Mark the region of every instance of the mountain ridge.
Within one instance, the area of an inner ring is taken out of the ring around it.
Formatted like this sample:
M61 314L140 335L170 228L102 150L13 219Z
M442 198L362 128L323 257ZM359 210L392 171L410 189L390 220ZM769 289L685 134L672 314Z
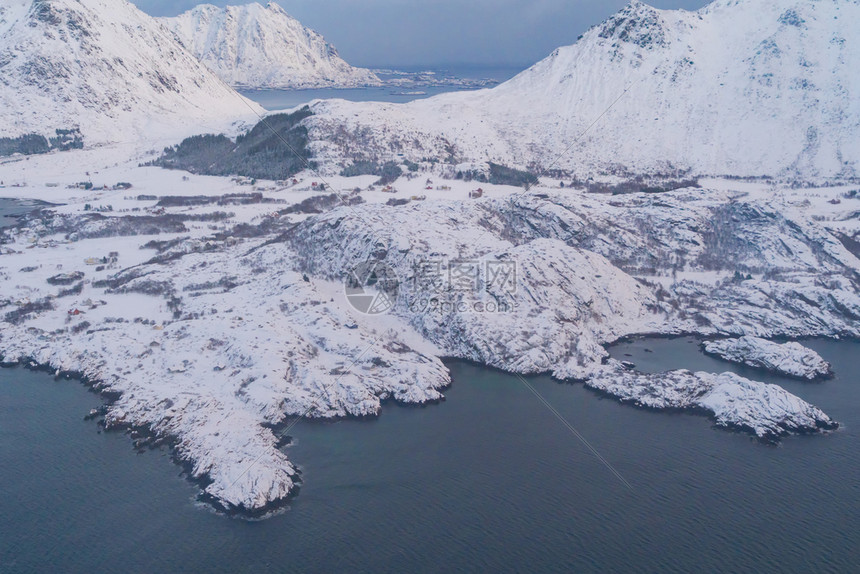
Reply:
M396 148L414 160L427 157L465 162L493 162L544 169L553 167L584 175L606 172L664 173L689 172L706 175L829 177L846 178L860 175L860 87L860 47L853 24L860 15L860 3L844 0L827 2L799 1L776 5L758 0L717 1L697 11L659 10L637 0L586 33L575 44L557 49L551 55L497 88L464 94L448 94L404 105L317 102L311 132L321 156L343 157L342 143L331 143L337 125L362 137L361 150L383 158Z
M382 83L370 70L352 67L341 59L336 49L319 34L304 26L273 1L265 5L255 2L246 5L219 7L209 4L201 4L176 17L160 18L161 22L174 32L188 49L228 84L238 87L290 89L375 86Z
M14 137L30 133L52 136L56 130L79 129L88 145L187 135L202 129L226 129L232 121L262 113L262 108L239 95L201 64L160 24L125 0L17 0L4 8L0 21L0 136Z

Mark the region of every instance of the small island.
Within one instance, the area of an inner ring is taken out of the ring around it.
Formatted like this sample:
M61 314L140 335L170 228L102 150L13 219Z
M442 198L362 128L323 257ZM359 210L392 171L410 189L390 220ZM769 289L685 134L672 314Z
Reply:
M745 336L740 338L704 342L703 349L706 354L731 362L737 363L791 377L812 381L832 376L832 367L818 353L796 342L792 342L781 344L756 337Z
M718 427L751 433L765 443L777 443L780 437L790 434L812 434L836 429L840 425L821 410L776 385L750 380L730 372L719 374L681 370L655 374L640 373L614 368L586 381L586 386L623 402L647 409L697 412L711 418Z

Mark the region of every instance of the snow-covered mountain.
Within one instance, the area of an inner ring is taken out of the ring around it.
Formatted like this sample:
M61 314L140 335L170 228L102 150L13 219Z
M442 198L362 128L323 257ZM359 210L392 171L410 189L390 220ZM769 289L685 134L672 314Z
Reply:
M258 3L221 8L204 4L174 18L161 19L195 55L226 82L235 86L258 88L290 88L349 87L379 85L381 81L369 70L352 67L340 58L335 48L320 35L290 16L277 4L271 2L264 6Z
M124 0L5 0L0 12L0 138L35 133L50 136L58 129L80 128L86 144L134 141L142 137L187 134L229 124L231 120L261 112L260 107L243 98L218 78L183 47L165 27Z
M845 176L860 174L860 4L855 0L798 0L775 2L768 0L717 0L697 12L660 10L635 1L602 24L589 30L576 44L556 50L549 57L497 88L465 94L449 94L405 105L322 102L315 107L319 117L312 120L321 156L340 157L357 139L340 138L334 142L325 142L345 127L360 139L360 149L383 156L402 151L414 159L430 156L466 161L493 160L513 164L565 168L582 173L622 168L635 172L665 172L683 168L702 174Z

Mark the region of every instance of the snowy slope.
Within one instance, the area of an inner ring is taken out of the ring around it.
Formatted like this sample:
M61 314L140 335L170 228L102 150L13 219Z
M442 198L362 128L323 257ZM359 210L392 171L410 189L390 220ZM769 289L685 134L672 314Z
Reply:
M54 130L79 127L87 144L130 141L155 135L188 134L227 125L236 118L252 116L262 109L240 96L201 64L159 23L123 0L7 0L0 13L0 136L15 136L30 132L53 136Z
M380 80L369 70L352 67L340 58L335 48L319 34L305 27L272 1L265 6L255 2L244 6L229 6L222 8L206 4L198 6L178 17L161 19L194 54L226 82L232 85L256 88L292 88L351 87L381 84Z
M322 102L315 107L320 116L314 122L321 152L337 158L341 149L325 141L340 125L365 140L361 148L383 156L400 146L418 158L430 155L464 161L496 160L512 164L567 168L583 174L620 167L635 172L664 172L685 168L701 174L835 176L856 175L860 170L860 53L858 27L860 3L850 0L772 2L767 0L719 0L696 12L659 10L636 1L599 26L592 28L574 45L558 49L546 59L497 88L465 94L449 94L405 105Z

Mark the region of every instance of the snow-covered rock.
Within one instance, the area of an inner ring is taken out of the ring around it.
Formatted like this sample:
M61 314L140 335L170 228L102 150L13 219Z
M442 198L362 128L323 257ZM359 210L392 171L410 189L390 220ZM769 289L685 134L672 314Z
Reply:
M515 201L500 202L494 214L485 217L484 226L493 225L501 236L521 242L550 237L601 254L615 266L656 290L659 312L668 322L657 331L722 335L799 338L804 336L853 337L860 335L860 294L855 278L860 262L837 237L837 232L811 219L820 210L830 209L832 204L819 198L820 208L807 207L809 190L796 190L797 201L789 202L763 185L762 190L750 195L699 189L680 190L672 193L607 196L580 193L520 194ZM841 206L831 225L855 227L850 221L853 206Z
M24 218L19 227L0 232L0 354L4 360L30 362L84 375L99 388L120 393L105 415L109 426L144 426L175 444L177 454L204 483L207 495L223 507L257 514L284 500L295 487L294 463L278 446L278 432L295 417L373 416L386 398L416 404L439 401L450 377L439 357L464 357L516 373L550 372L564 379L606 378L608 357L603 345L628 335L694 333L707 336L860 336L860 299L855 278L860 262L835 234L860 229L852 199L834 205L830 199L847 196L845 188L800 189L721 181L703 182L703 187L658 194L599 195L541 185L524 195L521 189L486 184L482 199L467 199L475 182L452 181L428 191L427 175L396 181L397 195L369 188L375 176L327 179L333 189L363 189L337 208L317 197L316 174L298 175L297 184L257 181L254 195L238 181L121 164L107 147L0 164L0 180L17 181L35 169L45 181L74 183L83 164L104 166L96 181L132 181L135 191L29 186L18 191L65 204ZM777 387L744 386L732 380L729 386L707 383L708 399L688 401L765 437L782 430L807 431L826 419ZM348 304L342 282L352 268L369 260L382 262L399 275L402 287L388 315L363 315ZM475 264L474 285L456 288L449 277L427 283L421 264ZM514 263L515 285L498 284L488 272L487 263ZM427 199L392 207L387 201L426 193ZM677 390L703 387L698 378L681 377ZM166 190L189 197L189 202L156 198ZM323 214L295 208L313 197Z
M686 169L698 174L800 176L805 178L855 176L860 172L860 43L856 23L860 18L860 4L853 0L774 2L770 0L718 0L697 11L659 10L636 1L588 32L574 45L557 49L550 56L497 88L470 93L448 94L406 104L355 103L328 100L315 104L316 117L309 121L321 156L337 160L348 146L357 145L365 154L386 158L402 152L415 161L428 156L447 161L493 161L513 165L561 169L584 175L616 170L637 173L669 173Z
M716 356L727 361L738 363L784 375L810 380L826 377L832 374L831 365L816 352L796 342L781 344L756 337L746 336L741 338L710 341L703 344L704 353Z
M403 285L393 311L450 356L477 361L505 370L529 374L552 370L566 378L584 378L607 356L603 346L633 329L642 333L659 328L648 308L656 303L650 291L600 255L564 243L556 239L538 239L515 246L487 230L488 214L498 207L495 203L462 204L451 202L432 202L395 209L382 205L360 206L360 216L348 217L349 210L343 207L303 223L290 233L290 244L300 256L303 270L337 281L346 276L353 267L376 257L395 270ZM449 275L459 263L475 266L474 288L458 289L440 276L440 282L423 282L426 266L439 267L441 274ZM500 285L492 280L492 264L505 264L512 273L510 285Z
M226 82L233 86L255 88L299 89L329 87L340 88L381 85L380 79L369 70L351 66L341 59L335 48L320 35L290 16L276 3L270 2L265 6L255 2L247 5L220 7L207 4L200 5L176 17L161 19L201 61Z
M838 426L824 412L778 386L749 380L732 373L714 374L703 372L695 373L683 370L657 374L642 374L617 368L587 380L586 386L611 395L624 402L631 402L641 407L657 409L676 409L706 412L714 418L718 426L748 431L762 439L771 441L790 433L808 433L834 429Z
M0 13L0 137L16 137L30 132L50 137L58 130L79 128L87 145L190 135L199 131L228 128L233 120L249 118L263 112L260 107L239 95L204 66L177 41L171 32L125 0L5 0Z
M442 399L441 389L451 384L448 371L438 358L410 347L398 331L357 323L346 301L332 301L331 287L304 281L301 274L291 270L296 256L281 246L262 247L258 250L244 257L229 249L220 253L212 249L185 254L179 265L148 264L136 271L121 272L97 289L102 305L73 294L73 299L58 298L42 320L71 326L65 333L44 331L28 321L16 326L6 322L0 337L0 360L10 362L31 361L61 371L82 374L100 390L122 393L106 412L107 427L146 426L155 436L175 438L177 456L189 463L192 476L206 482L205 494L225 509L259 514L288 496L294 485L295 469L279 447L273 426L288 424L295 417L325 418L378 415L383 399L419 404ZM82 310L81 315L69 316L70 308Z

